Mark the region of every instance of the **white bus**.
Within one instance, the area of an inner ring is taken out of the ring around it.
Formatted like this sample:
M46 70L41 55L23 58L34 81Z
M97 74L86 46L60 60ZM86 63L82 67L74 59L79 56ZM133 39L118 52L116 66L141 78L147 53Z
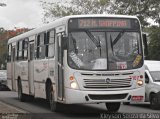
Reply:
M8 42L8 61L7 65L8 85L11 89L18 92L18 96L21 101L26 100L27 96L42 98L49 100L51 109L52 111L56 111L60 109L62 104L105 103L107 110L114 112L118 111L121 102L140 101L144 101L144 62L142 37L140 23L137 17L132 16L112 15L76 15L74 16L68 16L56 20L52 23L40 28L35 29L10 39Z

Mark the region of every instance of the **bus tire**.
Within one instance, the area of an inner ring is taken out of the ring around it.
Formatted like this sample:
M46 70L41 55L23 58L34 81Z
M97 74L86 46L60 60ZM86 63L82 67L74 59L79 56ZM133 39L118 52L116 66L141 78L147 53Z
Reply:
M49 97L50 108L52 112L59 112L60 111L59 107L60 109L59 105L60 105L57 101L56 103L54 93L52 87L53 86L50 86Z
M26 101L25 98L26 98L25 94L22 93L22 85L20 80L18 80L18 99L22 102Z
M151 94L150 101L150 105L151 109L157 110L160 109L160 105L158 103L158 95L156 94Z
M109 112L114 113L118 112L119 108L120 108L120 104L122 103L119 102L113 102L109 103L105 103L106 107L108 111Z

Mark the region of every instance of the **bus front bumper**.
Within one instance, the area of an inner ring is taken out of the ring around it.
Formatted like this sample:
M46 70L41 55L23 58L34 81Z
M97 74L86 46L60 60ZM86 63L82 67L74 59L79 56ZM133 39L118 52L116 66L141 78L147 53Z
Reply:
M97 103L114 102L132 102L130 101L137 102L143 102L145 97L145 88L143 87L139 88L138 88L130 90L125 90L109 91L88 91L76 90L68 88L65 88L65 102L66 104L70 104L87 103Z

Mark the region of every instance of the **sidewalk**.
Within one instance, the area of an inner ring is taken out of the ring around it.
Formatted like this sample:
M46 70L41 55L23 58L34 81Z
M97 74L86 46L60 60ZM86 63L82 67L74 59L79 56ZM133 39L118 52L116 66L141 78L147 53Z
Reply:
M0 101L0 111L1 115L3 113L28 113L24 111L15 107L8 104L4 103Z

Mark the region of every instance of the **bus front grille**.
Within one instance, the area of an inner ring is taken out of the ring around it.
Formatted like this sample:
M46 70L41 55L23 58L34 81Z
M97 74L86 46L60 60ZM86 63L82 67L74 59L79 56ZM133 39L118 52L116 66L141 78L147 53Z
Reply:
M95 100L111 100L122 99L127 98L125 97L129 94L126 93L124 94L116 94L104 95L100 95L90 94L88 95L90 99Z
M112 79L106 78L108 79L84 79L84 88L104 88L102 89L107 88L127 88L132 86L131 81L132 81L131 78L117 79Z

